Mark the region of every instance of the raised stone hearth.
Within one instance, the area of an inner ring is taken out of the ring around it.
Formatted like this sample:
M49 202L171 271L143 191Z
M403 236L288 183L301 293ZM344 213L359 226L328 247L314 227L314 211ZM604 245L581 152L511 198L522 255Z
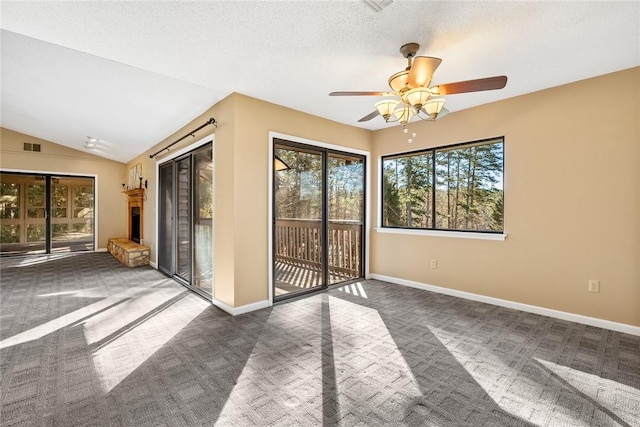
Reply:
M149 264L149 252L150 248L147 246L141 245L126 238L110 238L108 241L107 251L111 254L120 262L127 267L135 267Z

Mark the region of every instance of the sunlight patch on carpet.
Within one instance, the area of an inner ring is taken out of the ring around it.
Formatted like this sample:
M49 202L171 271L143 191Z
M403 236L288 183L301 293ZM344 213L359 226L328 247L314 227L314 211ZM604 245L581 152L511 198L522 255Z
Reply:
M357 296L364 298L368 298L366 293L363 287L361 282L356 282L339 287L338 290L339 291L352 295Z
M579 392L588 397L613 419L622 425L624 422L634 425L634 423L640 423L640 390L630 386L592 374L544 360L536 358L537 361L555 375Z
M617 420L617 415L603 408L595 401L577 392L570 380L563 384L558 382L543 366L553 372L551 368L534 359L515 365L508 364L514 359L512 355L528 345L520 335L514 334L500 338L503 346L511 349L502 353L494 346L487 346L468 337L464 345L460 345L460 334L452 334L441 328L430 327L431 332L438 339L499 407L510 414L538 425L557 425L588 426L592 425L595 410L599 419ZM556 364L554 369L561 371Z
M154 289L147 293L90 318L82 324L87 343L92 350L95 369L98 378L105 393L110 391L134 371L210 305L198 297L183 289L175 287Z
M127 299L134 298L141 294L150 292L149 288L145 288L131 287L131 288L108 297L87 306L44 323L40 325L10 337L0 342L0 348L5 348L39 339L49 334L95 315L116 305ZM81 296L100 297L107 294L107 291L97 291L95 287L90 290L71 291L77 293L77 296ZM38 295L41 297L52 296L57 294L50 294L48 295Z

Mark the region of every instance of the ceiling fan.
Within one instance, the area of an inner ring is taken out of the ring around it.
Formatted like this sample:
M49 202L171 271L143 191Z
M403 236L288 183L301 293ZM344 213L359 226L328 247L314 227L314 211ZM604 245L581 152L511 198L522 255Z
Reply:
M433 74L442 61L439 57L415 56L420 47L418 43L407 43L400 48L400 52L408 61L407 68L392 75L388 81L391 91L381 92L356 92L352 91L338 92L331 92L329 96L384 96L385 98L375 104L376 110L358 120L358 122L368 121L381 114L386 122L398 122L402 124L405 133L407 133L406 125L411 118L416 116L423 120L435 120L448 112L444 107L445 99L438 96L499 89L505 88L507 76L498 76L430 86Z

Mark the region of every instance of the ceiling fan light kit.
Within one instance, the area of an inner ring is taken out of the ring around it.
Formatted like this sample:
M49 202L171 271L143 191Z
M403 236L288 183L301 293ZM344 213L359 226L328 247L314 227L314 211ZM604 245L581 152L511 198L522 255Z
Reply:
M438 58L425 56L415 56L420 47L418 43L407 43L400 48L400 52L408 61L407 69L394 74L389 78L388 83L393 92L332 92L329 96L393 96L393 99L386 98L375 103L376 111L360 119L359 122L367 121L380 114L386 122L398 122L402 125L404 132L408 134L407 123L415 116L422 120L433 121L449 112L444 107L445 99L438 96L489 90L501 89L505 87L507 80L506 75L438 85L429 87L434 73L442 60ZM411 137L407 142L412 142ZM415 132L411 135L415 138Z

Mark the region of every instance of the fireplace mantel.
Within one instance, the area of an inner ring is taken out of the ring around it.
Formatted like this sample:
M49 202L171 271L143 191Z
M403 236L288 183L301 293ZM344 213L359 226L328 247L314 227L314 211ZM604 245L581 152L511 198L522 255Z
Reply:
M124 192L128 200L128 239L137 243L142 244L143 240L143 213L144 189L131 189ZM138 215L137 223L134 223L134 212ZM136 232L136 227L138 228L137 233Z

